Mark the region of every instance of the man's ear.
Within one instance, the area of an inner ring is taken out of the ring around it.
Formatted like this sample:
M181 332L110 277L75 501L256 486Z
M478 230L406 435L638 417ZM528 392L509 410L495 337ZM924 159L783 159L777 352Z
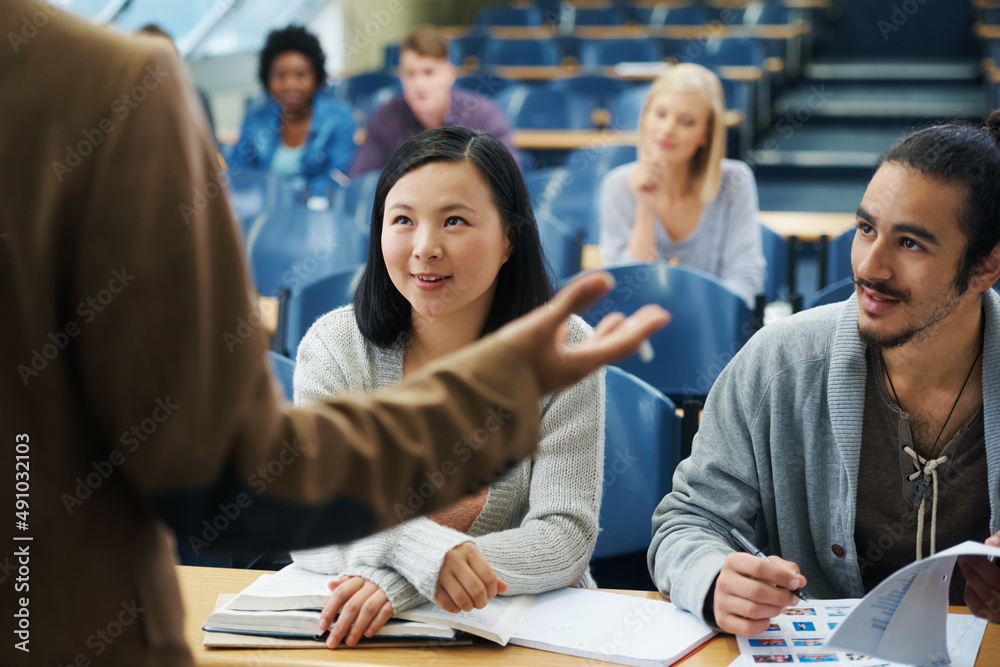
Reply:
M973 270L970 282L970 287L980 292L984 292L992 287L1000 278L1000 243L998 243L985 258L980 261Z

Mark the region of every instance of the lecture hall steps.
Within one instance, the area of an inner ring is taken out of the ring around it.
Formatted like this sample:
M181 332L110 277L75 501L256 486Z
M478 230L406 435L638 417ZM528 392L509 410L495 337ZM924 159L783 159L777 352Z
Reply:
M959 118L980 119L989 111L978 64L973 58L951 59L867 59L840 57L813 61L805 68L803 80L776 99L773 119L743 159L755 167L763 210L854 211L880 155L902 135L928 124Z

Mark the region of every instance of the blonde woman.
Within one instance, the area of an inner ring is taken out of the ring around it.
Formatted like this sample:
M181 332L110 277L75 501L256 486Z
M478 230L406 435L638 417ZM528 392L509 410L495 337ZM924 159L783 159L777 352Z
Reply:
M639 121L638 160L608 172L600 189L601 249L604 262L609 266L641 262L672 260L713 273L751 306L755 295L763 290L766 266L757 216L758 208L756 184L751 170L744 163L723 158L726 142L725 105L720 81L714 73L696 64L676 64L653 82Z

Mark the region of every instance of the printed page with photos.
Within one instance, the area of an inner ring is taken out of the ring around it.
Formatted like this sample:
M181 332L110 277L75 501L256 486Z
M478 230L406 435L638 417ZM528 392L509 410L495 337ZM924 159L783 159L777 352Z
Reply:
M752 637L737 637L742 655L729 667L751 667L774 664L827 664L857 667L911 667L903 664L876 658L859 653L825 646L827 640L859 603L860 599L832 599L803 602L772 619L769 629ZM952 667L973 667L988 622L970 615L949 614L947 618L948 647L952 660Z

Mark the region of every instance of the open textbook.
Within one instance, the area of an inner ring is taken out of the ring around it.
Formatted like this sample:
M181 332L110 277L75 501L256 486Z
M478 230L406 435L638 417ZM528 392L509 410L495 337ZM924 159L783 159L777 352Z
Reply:
M304 648L325 648L325 634L317 637L316 632L319 610L294 610L293 615L304 613L311 615L308 622L312 624L302 628L304 634L298 634L295 628L280 627L283 622L279 621L279 628L292 630L291 634L272 632L274 626L264 626L265 630L223 630L231 625L218 613L237 595L229 594L219 594L214 614L204 624L205 634L202 645L212 648L268 648L281 649ZM354 648L374 648L435 647L472 645L471 638L459 637L457 632L449 628L434 628L420 623L394 620L373 637L364 637ZM234 613L252 614L256 612L243 611ZM443 636L437 638L430 636L439 633ZM278 614L274 610L263 614Z
M332 578L315 574L293 564L277 574L263 574L247 588L221 605L206 619L203 628L206 632L267 637L282 639L298 639L315 642L321 639L318 630L319 615L331 595L326 583ZM446 626L392 619L375 636L379 638L398 637L451 639L455 637L456 631ZM209 640L208 645L230 645ZM235 642L235 638L230 637L224 641Z
M564 589L533 596L497 596L482 609L451 614L432 602L397 614L395 622L413 621L435 628L456 629L489 639L502 645L510 644L640 667L666 667L701 645L716 633L696 617L664 601L584 589ZM316 618L330 596L326 584L334 577L310 572L294 563L273 575L265 575L205 620L205 629L225 630L220 624L221 613L257 613L278 616L285 610L311 609Z

